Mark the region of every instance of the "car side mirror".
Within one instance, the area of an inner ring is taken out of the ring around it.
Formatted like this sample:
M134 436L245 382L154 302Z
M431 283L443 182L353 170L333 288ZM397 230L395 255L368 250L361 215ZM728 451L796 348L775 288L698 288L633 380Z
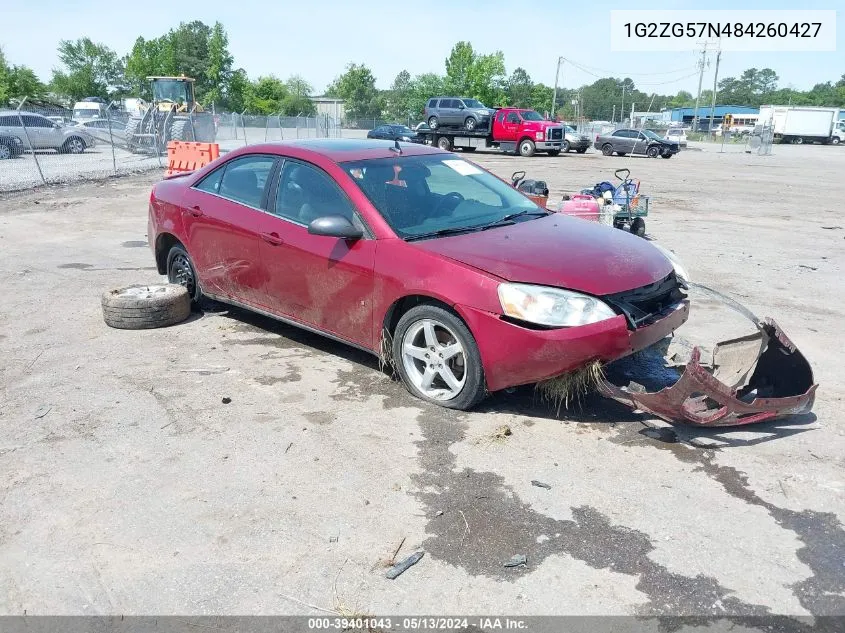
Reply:
M460 110L466 109L465 108L465 106L463 104L458 106Z
M338 215L329 215L316 218L309 224L308 229L309 234L340 238L350 240L356 240L363 237L363 231L359 228L352 224L350 220L344 216Z

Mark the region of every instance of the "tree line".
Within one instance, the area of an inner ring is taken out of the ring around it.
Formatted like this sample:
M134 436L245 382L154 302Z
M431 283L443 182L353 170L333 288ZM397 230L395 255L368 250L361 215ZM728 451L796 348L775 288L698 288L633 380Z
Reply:
M245 69L235 66L225 28L218 22L210 26L198 20L182 23L153 40L139 37L125 56L88 38L61 41L58 47L59 68L54 69L48 82L42 82L29 67L9 64L0 48L0 104L7 105L25 96L37 100L54 99L68 104L88 96L113 100L129 97L151 98L148 76L186 75L196 79L195 89L198 101L208 108L213 104L217 111L309 116L314 115L313 86L296 73L283 80L273 74L250 79ZM347 118L369 118L402 121L420 119L426 99L439 95L470 96L489 106L513 106L533 109L545 114L552 109L554 88L532 80L526 69L517 68L507 75L503 52L480 53L466 40L456 43L445 61L444 74L426 73L412 76L406 69L399 73L386 91L376 88L376 77L365 64L350 63L326 90L326 95L344 100ZM637 111L658 111L664 108L694 106L695 96L683 90L673 94L660 94L639 88L630 77L604 77L579 88L558 88L554 113L567 121L579 116L591 120L620 120L634 106ZM806 92L778 86L779 78L775 70L750 68L737 77L725 77L717 83L717 103L755 107L765 103L845 107L845 74L837 81L818 84ZM699 101L704 117L711 102L712 90L704 90Z

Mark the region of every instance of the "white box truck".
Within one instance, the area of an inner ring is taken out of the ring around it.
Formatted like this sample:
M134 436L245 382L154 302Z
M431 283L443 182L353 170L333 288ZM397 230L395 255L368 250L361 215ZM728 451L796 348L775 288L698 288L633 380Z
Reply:
M798 144L813 142L839 144L843 139L844 135L838 123L838 108L815 107L805 106L776 106L761 106L759 116L759 124L766 125L771 121L775 142Z

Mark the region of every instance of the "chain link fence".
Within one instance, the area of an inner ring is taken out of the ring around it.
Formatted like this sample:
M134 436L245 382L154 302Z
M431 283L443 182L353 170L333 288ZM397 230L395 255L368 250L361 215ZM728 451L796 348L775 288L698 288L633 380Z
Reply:
M220 145L221 153L249 144L301 138L339 137L344 135L340 121L326 115L314 117L287 117L279 115L251 115L247 113L207 113L200 115L190 113L181 116L183 128L176 137L177 122L159 119L160 125L147 125L150 129L138 128L142 113L125 111L116 104L91 104L90 110L38 106L24 100L16 109L0 109L0 191L15 191L46 184L69 183L166 168L167 159L162 150L172 138L191 140L202 136L201 126L213 124L213 132L207 132ZM155 113L160 118L170 115Z

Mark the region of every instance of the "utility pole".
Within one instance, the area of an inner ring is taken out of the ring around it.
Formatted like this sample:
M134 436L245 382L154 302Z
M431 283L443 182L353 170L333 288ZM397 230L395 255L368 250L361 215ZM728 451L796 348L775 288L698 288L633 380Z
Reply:
M632 102L631 106L631 110L630 121L631 127L634 127L634 113L635 103Z
M617 105L613 104L613 111L611 119L611 123L614 123L615 121L615 114L616 106Z
M550 115L554 121L556 104L556 99L558 88L558 84L561 65L564 59L562 56L558 58L557 63L556 73L552 104Z
M716 60L714 76L713 88L710 113L709 126L709 137L712 138L713 132L714 115L716 102L718 74L721 54L721 50L718 50ZM723 137L728 130L722 130Z
M707 47L705 43L701 53L702 57L698 64L700 69L698 88L694 111L693 126L693 131L698 131L699 123L699 117L698 117L704 69L706 64L706 57Z

